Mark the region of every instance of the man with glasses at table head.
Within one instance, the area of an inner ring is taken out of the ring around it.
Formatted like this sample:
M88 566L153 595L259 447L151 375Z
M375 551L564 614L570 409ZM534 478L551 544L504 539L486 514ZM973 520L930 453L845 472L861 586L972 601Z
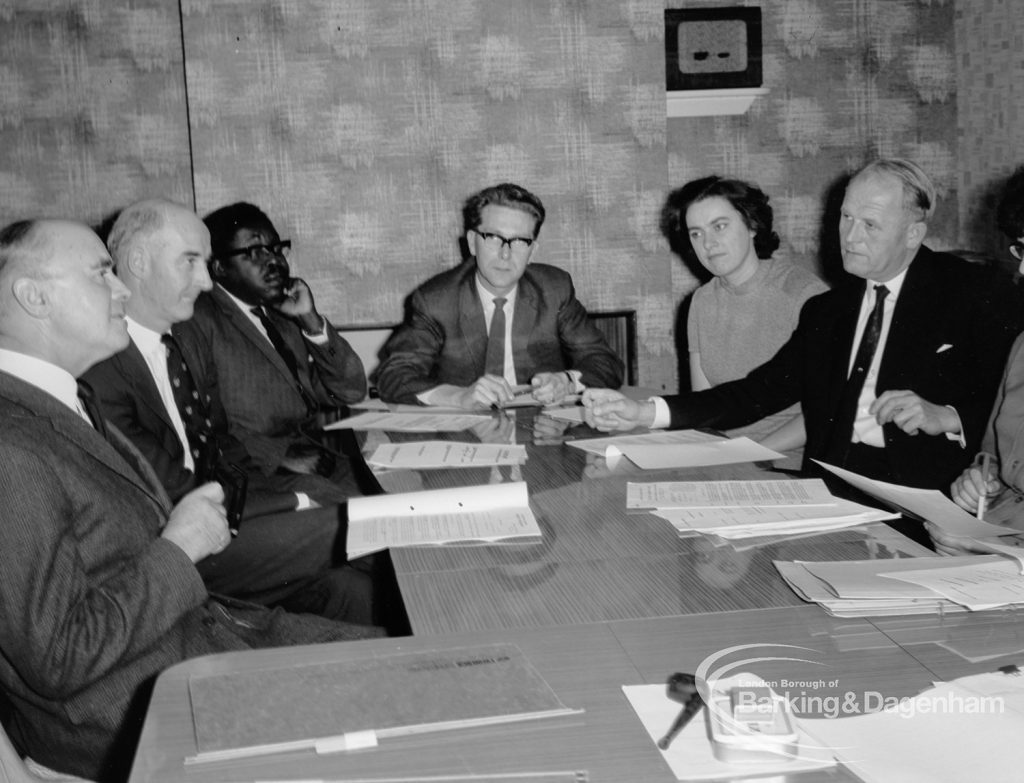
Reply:
M578 301L569 274L553 266L530 263L546 213L539 198L517 185L504 183L481 190L466 201L463 210L466 243L471 258L456 268L439 274L420 286L408 300L406 318L385 346L376 381L383 401L471 408L485 407L512 399L517 385L530 387L533 397L542 404L557 403L589 386L618 387L623 379L623 366Z
M805 468L815 469L810 460L821 460L876 479L922 488L944 489L970 461L982 435L1008 349L1022 325L1020 307L1008 281L990 270L945 253L934 252L923 244L937 191L925 173L912 161L882 158L863 167L848 182L838 222L843 267L851 276L846 283L806 301L795 332L773 357L744 378L703 391L635 403L612 391L592 389L584 395L587 422L606 431L648 426L732 428L800 402L807 430Z
M360 358L317 310L308 283L291 275L287 258L292 242L281 239L271 220L255 205L240 202L217 209L203 219L210 232L212 254L209 269L215 287L197 299L193 318L182 338L198 337L202 350L211 352L218 372L220 394L234 435L240 439L252 457L269 472L280 469L301 473L318 473L348 485L340 495L356 493L346 461L326 451L304 436L304 428L321 408L332 408L362 400L366 393L366 378Z

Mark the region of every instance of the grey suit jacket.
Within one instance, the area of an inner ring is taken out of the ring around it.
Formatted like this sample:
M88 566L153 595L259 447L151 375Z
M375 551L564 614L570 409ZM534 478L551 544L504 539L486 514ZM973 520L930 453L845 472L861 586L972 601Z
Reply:
M351 627L312 617L274 613L245 604L227 610L222 603L210 600L195 566L179 547L160 537L170 503L145 460L113 426L108 440L52 396L6 373L0 371L0 504L4 517L0 532L0 685L13 710L7 728L18 748L49 767L102 781L125 777L144 714L149 686L157 673L184 658L220 651L366 635Z
M298 435L298 426L308 416L306 404L288 367L270 343L220 287L216 285L213 290L200 296L192 319L174 328L181 342L198 341L195 352L211 356L217 372L221 400L227 413L232 432L245 446L251 456L269 473L280 467L288 447ZM270 317L295 356L299 366L299 381L310 397L328 408L360 401L366 396L366 380L361 361L345 340L328 324L326 345L317 345L305 339L297 325L287 318L271 313Z
M381 398L388 402L417 403L416 395L444 383L468 387L484 374L487 339L483 311L475 285L476 263L471 260L426 282L410 296L405 320L385 345L377 379ZM518 383L528 383L536 373L579 369L583 385L618 389L623 379L623 364L608 345L601 333L588 321L586 310L576 298L569 273L545 264L528 264L519 282L512 325L513 358Z

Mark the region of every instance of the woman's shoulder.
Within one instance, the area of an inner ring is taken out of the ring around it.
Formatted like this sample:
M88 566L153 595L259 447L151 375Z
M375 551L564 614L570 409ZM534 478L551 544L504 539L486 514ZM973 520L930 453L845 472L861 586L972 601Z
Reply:
M828 286L814 273L802 265L783 260L773 259L769 265L771 269L770 274L773 284L787 296L803 300L815 295L829 290Z

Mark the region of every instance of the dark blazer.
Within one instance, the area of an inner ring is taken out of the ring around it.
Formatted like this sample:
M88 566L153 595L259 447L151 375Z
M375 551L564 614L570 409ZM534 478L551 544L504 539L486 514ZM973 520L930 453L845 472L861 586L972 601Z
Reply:
M416 395L441 384L469 386L484 374L487 339L483 310L475 284L476 261L470 260L425 282L410 297L404 322L386 343L376 379L382 400L416 404ZM583 385L618 389L623 379L623 364L607 344L600 332L589 322L583 305L576 299L570 275L562 270L543 264L528 264L519 282L512 325L513 355L518 383L528 383L536 373L579 369Z
M113 426L108 440L55 398L6 373L0 372L0 503L5 517L0 532L0 685L14 710L7 728L19 749L49 767L102 781L125 778L145 710L147 689L158 672L188 657L229 650L367 635L367 631L311 617L272 613L249 605L230 609L209 598L195 566L179 547L159 536L170 509L167 497L145 460Z
M218 376L220 396L228 417L232 432L245 446L250 455L269 473L280 467L288 447L298 435L298 425L308 417L306 404L287 365L271 344L219 286L197 298L193 319L174 327L182 342L199 341L196 352L211 356ZM300 381L309 396L328 408L363 400L367 390L365 374L361 361L351 347L327 324L328 341L320 347L305 339L294 321L272 312L269 316L297 359Z
M1020 297L1008 279L991 270L921 246L909 268L895 310L879 372L877 391L910 389L932 403L954 406L960 415L967 448L943 436L909 435L891 423L883 427L889 476L877 476L901 485L945 489L974 456L985 427L1010 346L1024 324ZM741 379L705 391L665 398L672 412L671 427L713 427L723 429L743 425L800 401L806 425L805 468L811 468L810 459L825 457L848 367L865 280L858 280L807 300L793 335L774 357Z
M196 478L193 472L184 467L184 451L145 359L133 341L125 350L92 367L82 378L91 385L102 405L104 416L118 427L147 458L174 503L195 486ZM196 343L179 341L183 355L201 397L206 399L213 432L217 437L224 461L246 468L256 468L243 444L230 434L227 417L220 399L216 371L210 363L210 357L196 352ZM254 490L266 479L254 475Z

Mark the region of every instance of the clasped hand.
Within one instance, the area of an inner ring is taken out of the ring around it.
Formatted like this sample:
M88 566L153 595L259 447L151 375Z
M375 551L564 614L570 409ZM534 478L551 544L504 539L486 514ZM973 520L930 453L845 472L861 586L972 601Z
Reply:
M958 414L950 407L929 402L910 390L888 390L879 395L869 407L869 413L874 416L880 425L891 422L908 434L915 435L921 432L930 435L960 432L961 426Z
M640 426L652 426L654 419L654 404L650 402L638 402L628 398L620 392L608 389L587 389L581 397L584 408L584 419L589 426L602 431L621 431L630 430Z
M218 553L227 547L231 540L224 504L225 495L220 483L210 482L199 487L186 494L171 511L161 536L178 546L195 563L210 555Z

